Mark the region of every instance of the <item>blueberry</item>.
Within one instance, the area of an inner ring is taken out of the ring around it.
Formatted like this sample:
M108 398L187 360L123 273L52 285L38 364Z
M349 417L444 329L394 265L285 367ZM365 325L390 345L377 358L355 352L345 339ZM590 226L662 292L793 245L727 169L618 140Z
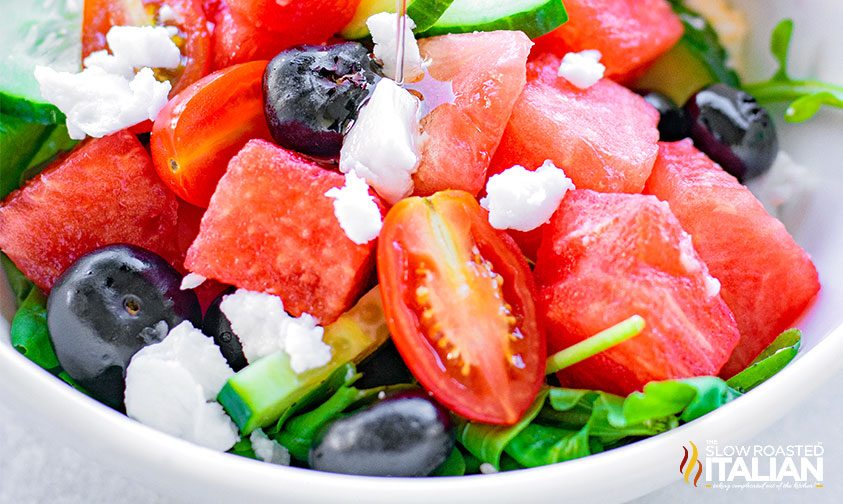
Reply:
M263 80L264 112L273 138L280 146L312 156L325 159L334 159L338 157L344 136L356 118L359 110L374 88L376 81L380 79L379 68L370 56L367 48L356 42L346 42L328 46L305 45L284 50L272 59L266 69Z
M335 421L321 431L309 453L309 464L313 469L330 472L374 476L396 476L411 477L428 475L446 459L454 446L454 428L447 411L422 392L410 392L387 398L367 408Z
M220 308L223 297L234 292L235 288L230 288L218 295L208 308L205 314L203 325L203 331L206 335L211 336L231 368L236 372L244 368L248 363L243 353L242 346L240 341L233 331L230 322Z
M48 300L48 328L60 363L63 369L95 398L116 409L123 409L126 369L133 355L145 346L162 341L173 327L186 320L197 326L201 321L201 309L194 291L180 291L181 275L161 257L147 250L131 245L110 245L84 255L65 271L54 286Z
M690 124L686 112L675 104L669 97L657 92L647 92L643 94L643 98L659 112L660 116L658 127L660 135L660 140L668 142L677 141L688 137L690 132Z
M697 147L742 182L756 177L768 171L778 154L778 141L775 126L768 113L754 98L745 92L723 84L714 84L703 89L691 97L684 106L691 122L691 135Z

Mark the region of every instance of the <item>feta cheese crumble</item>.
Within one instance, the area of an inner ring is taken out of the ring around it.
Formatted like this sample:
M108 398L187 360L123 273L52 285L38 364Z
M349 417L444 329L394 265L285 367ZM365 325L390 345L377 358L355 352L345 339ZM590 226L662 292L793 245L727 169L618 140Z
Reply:
M580 52L568 52L563 58L558 71L558 75L564 78L575 86L581 89L586 89L594 85L603 78L606 68L600 61L602 54L597 50L585 50Z
M359 245L365 244L377 237L382 227L382 218L380 210L374 199L370 194L368 184L353 171L345 174L345 185L341 188L331 188L324 195L333 199L334 213L341 227L351 241Z
M419 127L418 113L419 105L418 99L390 79L385 78L380 80L368 102L361 110L355 123L345 138L340 154L339 167L343 173L355 172L362 177L391 205L413 192L412 174L416 171L419 161L418 147Z
M291 456L288 450L283 446L270 438L264 433L262 429L256 429L250 436L250 440L253 450L258 457L265 462L281 465L290 465L291 460Z
M482 463L479 467L479 471L483 474L493 474L499 472L492 464L488 463Z
M79 73L62 72L40 65L36 66L34 73L43 98L56 106L65 114L69 136L73 139L84 139L86 135L94 137L101 137L147 120L154 120L167 102L171 84L167 82L158 82L151 68L177 68L182 58L178 48L170 38L170 31L164 27L140 27L114 26L108 32L106 39L112 52L100 51L91 54L84 62L85 68ZM133 72L139 66L139 72Z
M331 357L331 347L322 341L324 331L312 316L305 313L297 318L286 313L281 299L275 295L241 289L231 294L224 296L219 308L230 322L233 331L240 341L245 358L250 364L261 358L279 351L284 351L289 355L291 367L297 374L327 364Z
M184 290L195 289L207 280L204 276L191 272L184 276L180 285L180 290Z
M704 279L706 290L706 294L708 298L711 298L718 295L721 289L721 282L709 274L704 275Z
M368 17L366 23L374 43L374 56L383 63L383 74L390 79L397 80L398 46L397 34L399 29L399 16L395 13L382 12ZM404 35L403 77L405 81L414 81L422 77L424 73L424 67L417 41L412 31L416 26L414 21L408 16L404 16L405 20Z
M558 207L566 192L575 188L573 182L565 175L564 171L548 160L535 171L530 171L518 164L490 178L486 187L487 196L481 199L480 205L489 211L489 222L495 229L513 229L521 231L529 231L538 227L547 222Z
M218 392L233 373L213 341L186 321L171 330L167 337L159 343L147 346L134 355L127 369L125 399L127 415L140 422L167 433L209 448L225 451L232 447L239 439L238 429L224 411L221 405L214 401Z

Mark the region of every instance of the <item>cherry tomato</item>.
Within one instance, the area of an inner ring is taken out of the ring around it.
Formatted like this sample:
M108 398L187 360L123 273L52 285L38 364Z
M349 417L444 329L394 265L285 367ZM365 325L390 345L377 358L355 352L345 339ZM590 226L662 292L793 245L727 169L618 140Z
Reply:
M176 27L179 31L172 37L182 54L181 65L175 69L156 69L157 75L161 80L166 79L172 83L171 97L210 72L211 68L211 35L203 8L202 0L85 0L83 15L82 46L83 58L92 52L107 49L106 34L112 26L139 26L159 24L159 11L165 5L171 8L175 17L162 24Z
M496 424L514 424L530 406L543 382L546 356L545 339L537 318L532 274L524 258L511 238L489 226L487 214L470 194L462 191L443 191L426 198L414 197L401 200L387 213L379 239L377 255L378 273L388 325L397 348L413 374L436 399L458 414L475 421Z
M153 125L150 146L154 164L159 176L179 197L192 204L205 208L230 159L239 151L248 140L256 138L271 140L263 111L262 80L267 61L257 61L233 66L216 72L198 81L171 99L159 113Z

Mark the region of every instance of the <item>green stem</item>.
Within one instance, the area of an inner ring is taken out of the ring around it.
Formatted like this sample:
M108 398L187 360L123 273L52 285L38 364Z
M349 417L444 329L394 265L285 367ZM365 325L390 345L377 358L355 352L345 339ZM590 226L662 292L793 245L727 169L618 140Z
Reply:
M546 374L551 374L575 364L639 335L645 327L645 320L640 315L634 315L629 318L582 341L558 352L547 359Z
M813 80L777 80L773 80L743 85L743 89L753 96L760 103L787 102L795 100L807 95L811 95L823 92L827 92L833 94L843 101L843 86L836 85Z

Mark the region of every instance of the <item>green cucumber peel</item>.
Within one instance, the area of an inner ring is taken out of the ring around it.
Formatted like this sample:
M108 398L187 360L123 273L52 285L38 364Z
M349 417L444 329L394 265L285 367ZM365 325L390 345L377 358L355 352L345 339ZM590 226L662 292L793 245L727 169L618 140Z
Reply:
M407 8L407 15L416 25L414 31L418 33L422 33L432 27L452 4L455 0L414 0Z
M419 35L424 37L454 33L468 33L478 31L513 30L522 31L531 39L553 31L569 19L562 0L512 0L505 2L497 0L455 0L434 24Z
M627 319L557 353L549 357L546 364L546 374L552 374L582 361L634 337L641 334L645 326L645 320L640 315L633 315Z
M781 102L790 102L784 116L786 122L797 123L807 121L816 115L823 106L838 108L843 108L843 86L810 79L793 79L788 72L788 58L795 23L790 19L784 19L778 23L771 34L770 51L778 63L778 68L774 75L768 80L744 85L743 89L753 96L760 104L767 104Z
M684 28L684 33L680 43L684 44L703 63L714 80L737 88L741 86L739 75L728 65L728 54L721 44L718 34L707 20L702 16L684 5L684 0L669 0L674 11L680 19Z

